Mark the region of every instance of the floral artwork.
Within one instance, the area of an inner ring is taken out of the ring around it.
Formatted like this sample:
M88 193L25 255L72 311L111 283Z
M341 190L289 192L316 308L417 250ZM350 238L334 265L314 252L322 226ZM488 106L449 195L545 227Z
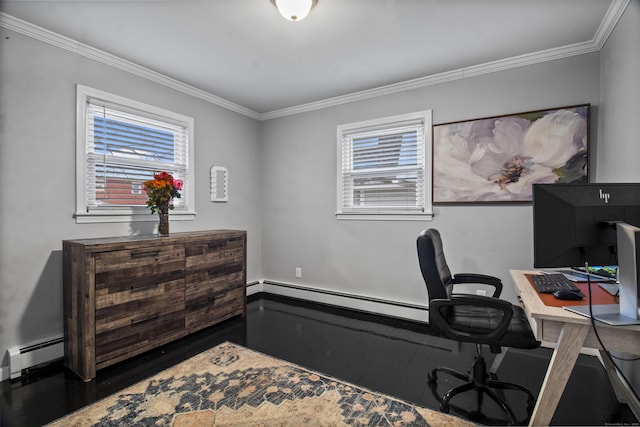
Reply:
M437 125L433 126L434 162L433 187L434 203L479 203L530 202L532 198L532 183L574 183L587 182L589 104L531 112Z

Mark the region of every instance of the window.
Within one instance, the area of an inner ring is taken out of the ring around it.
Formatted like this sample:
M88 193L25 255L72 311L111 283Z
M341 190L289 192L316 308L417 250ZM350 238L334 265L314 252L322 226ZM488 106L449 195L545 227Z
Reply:
M154 172L167 171L176 178L184 180L180 199L174 199L173 219L194 219L193 186L193 119L188 117L83 86L78 85L77 100L77 193L76 222L119 222L156 220L146 206L147 197L142 182L153 178Z
M421 112L338 126L337 130L338 148L338 210L337 215L339 219L389 219L424 220L432 217L431 196L431 110Z

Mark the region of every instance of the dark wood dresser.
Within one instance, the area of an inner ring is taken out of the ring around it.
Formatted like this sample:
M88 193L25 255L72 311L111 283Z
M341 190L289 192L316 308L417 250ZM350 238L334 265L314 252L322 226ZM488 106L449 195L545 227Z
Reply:
M65 364L85 381L90 381L100 369L238 315L246 315L246 231L216 230L199 232L173 233L167 236L140 236L63 241L63 265Z

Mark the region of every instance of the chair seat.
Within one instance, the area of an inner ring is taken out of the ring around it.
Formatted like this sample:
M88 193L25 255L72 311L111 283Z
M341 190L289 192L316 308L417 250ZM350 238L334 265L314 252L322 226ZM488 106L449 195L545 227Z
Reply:
M447 320L450 328L457 331L469 334L467 342L483 342L480 340L474 340L474 335L480 335L489 333L495 329L499 323L503 315L502 311L490 307L472 306L461 306L450 306L447 315ZM536 341L525 313L521 307L512 304L513 315L506 332L499 340L493 344L503 347L510 347L526 349L533 349L539 347L540 343Z

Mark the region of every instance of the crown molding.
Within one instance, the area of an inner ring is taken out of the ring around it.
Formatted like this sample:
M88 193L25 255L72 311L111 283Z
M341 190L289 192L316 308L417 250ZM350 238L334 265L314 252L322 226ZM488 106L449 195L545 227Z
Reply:
M597 31L594 37L593 42L597 45L599 50L603 48L608 38L615 27L618 21L624 12L631 0L614 0L610 6Z
M574 44L463 68L361 91L264 113L260 113L152 70L72 39L40 27L2 12L0 12L0 26L55 46L144 78L221 107L261 121L293 115L411 90L530 65L600 51L631 0L613 0L594 37L591 41Z
M535 64L563 58L595 52L600 49L592 42L584 42L576 44L547 50L463 68L392 84L310 103L273 111L261 114L261 120L267 120L297 114L348 103L393 94L468 78Z

